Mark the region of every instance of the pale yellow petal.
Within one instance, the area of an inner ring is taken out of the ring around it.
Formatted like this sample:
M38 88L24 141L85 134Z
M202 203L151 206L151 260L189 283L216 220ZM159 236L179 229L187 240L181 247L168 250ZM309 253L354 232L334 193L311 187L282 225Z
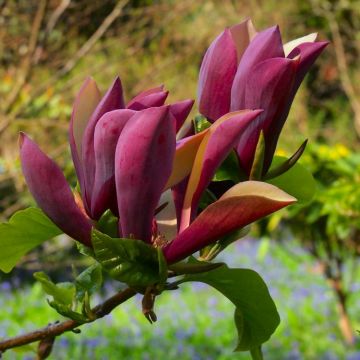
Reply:
M312 33L307 35L293 40L283 45L285 56L286 57L290 54L292 50L301 44L308 42L315 42L315 41L317 37L317 33Z
M91 116L99 102L100 102L101 96L100 92L96 84L95 80L90 77L85 81L76 98L74 103L72 117L72 130L75 143L78 154L79 156L81 153L81 144L83 135L87 124Z
M288 194L282 190L275 186L264 182L256 181L244 181L246 182L241 182L235 185L222 195L219 201L235 197L254 196L266 198L273 201L286 202L295 202L296 198Z

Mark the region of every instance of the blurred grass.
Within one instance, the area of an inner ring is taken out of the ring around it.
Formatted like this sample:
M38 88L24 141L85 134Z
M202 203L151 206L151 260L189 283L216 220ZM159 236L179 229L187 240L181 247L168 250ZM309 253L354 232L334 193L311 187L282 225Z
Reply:
M50 359L110 359L159 359L210 360L250 359L248 354L231 352L236 344L236 333L232 318L233 314L233 304L203 284L183 285L180 290L161 294L156 303L156 310L159 320L154 325L150 325L141 313L140 297L130 301L117 309L109 316L94 323L81 327L81 335L69 333L57 339ZM292 242L288 244L295 255L291 256L275 243L270 245L266 239L259 242L248 239L234 245L225 252L223 259L233 266L249 267L255 269L263 276L278 307L282 320L281 324L274 335L264 347L264 353L266 360L311 360L316 359L323 360L338 359L355 360L360 358L360 341L352 349L343 343L341 335L338 330L336 310L332 293L321 275L317 273L316 263ZM0 336L11 336L46 325L50 321L59 317L46 303L44 294L38 284L28 288L11 291L3 284L0 299L0 305L3 310L0 314ZM360 327L360 305L355 296L350 301L350 313L355 329ZM4 360L32 359L31 353L17 353L9 351L4 354ZM115 291L114 284L106 284L105 291L109 294ZM94 303L101 299L93 299Z

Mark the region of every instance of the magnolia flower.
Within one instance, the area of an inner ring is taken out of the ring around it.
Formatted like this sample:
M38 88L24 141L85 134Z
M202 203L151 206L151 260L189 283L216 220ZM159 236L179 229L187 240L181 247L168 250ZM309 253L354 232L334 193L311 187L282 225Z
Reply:
M237 228L242 227L293 202L294 198L273 186L265 183L247 182L236 185L196 217L200 197L210 182L217 168L252 122L261 114L261 110L249 110L230 113L221 118L207 130L176 142L176 132L179 122L179 114L184 114L183 106L175 105L133 109L104 110L104 106L112 97L112 89L108 92L98 106L89 107L90 97L96 93L93 81L88 79L76 101L70 131L70 138L75 164L83 192L82 198L75 198L60 169L40 148L23 133L20 138L20 152L23 171L30 190L38 204L56 225L73 238L91 247L91 228L97 226L95 221L106 204L117 207L113 211L118 217L118 236L139 239L162 249L169 264L180 260ZM167 238L161 222L155 218L176 209L170 196L169 204L163 204L164 196L171 194L171 189L188 177L182 209L177 220L175 212L171 215L180 226L174 225L180 230ZM111 191L114 184L117 191ZM78 124L83 127L79 132ZM90 119L85 127L86 119ZM165 205L164 210L157 213Z
M328 42L316 42L317 33L311 34L283 44L278 26L274 26L257 33L251 21L248 19L241 23L226 29L212 42L205 55L200 70L198 89L198 98L200 113L207 117L212 122L228 112L243 109L263 109L264 111L248 129L237 144L236 148L241 167L249 174L252 166L255 150L261 129L264 133L266 147L264 163L264 173L269 167L275 150L279 135L289 112L290 107L296 93L304 77L313 63L326 46Z
M168 93L161 87L148 90L139 94L125 106L120 78L117 78L102 99L94 79L88 78L84 83L75 100L70 125L69 137L72 156L81 191L81 197L74 196L59 167L39 149L39 147L24 134L20 134L20 154L24 175L30 190L38 204L43 210L65 233L91 247L90 235L94 220L98 220L105 210L110 209L117 215L117 209L114 167L115 151L119 135L127 122L133 117L149 107L162 106L166 99ZM168 114L174 127L174 131L179 130L190 111L194 100L186 100L168 106Z
M118 137L124 126L136 112L147 108L163 106L169 92L163 90L162 86L145 91L136 96L125 106L120 78L116 78L114 82L102 99L94 79L88 78L83 85L75 101L70 126L69 137L72 156L81 191L84 207L87 213L91 218L98 219L106 209L112 209L116 214L117 210L115 191L114 172L114 155ZM170 105L170 111L174 117L175 131L179 130L190 112L193 104L193 100L187 100Z

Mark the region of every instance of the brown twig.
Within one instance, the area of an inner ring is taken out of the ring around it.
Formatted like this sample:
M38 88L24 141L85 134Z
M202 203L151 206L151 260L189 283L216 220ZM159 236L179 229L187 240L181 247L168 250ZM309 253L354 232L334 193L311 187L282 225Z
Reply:
M108 16L104 20L94 33L90 37L80 48L71 59L68 60L63 67L62 67L49 79L43 85L38 88L34 95L29 98L24 104L14 111L10 112L11 105L13 104L29 76L28 71L26 77L21 77L21 87L18 92L16 85L10 96L3 112L7 116L0 116L0 135L2 134L22 110L37 96L47 89L47 87L56 82L70 72L79 62L94 46L105 33L113 23L122 13L124 7L128 4L129 0L123 0L118 2ZM63 11L65 11L64 7ZM35 44L36 46L37 40Z
M75 54L64 66L60 71L60 76L69 72L74 68L79 61L81 59L87 54L96 43L104 34L111 25L121 14L123 9L130 0L123 0L119 1L113 9L111 13L107 16L99 27L92 35Z
M52 32L56 25L58 21L62 15L69 6L71 4L71 0L62 0L60 3L53 12L49 18L49 19L46 26L45 32L46 34L50 34Z
M47 0L43 0L39 2L39 4L33 22L28 45L28 51L26 56L19 71L19 76L17 81L5 102L3 110L3 113L7 114L17 99L19 94L23 88L26 82L30 75L32 67L33 56L35 51L39 36L42 22L44 17L47 4Z
M72 320L67 320L63 322L51 324L45 327L26 334L20 335L6 340L0 341L0 354L9 349L21 346L45 339L55 337L69 331L72 331L83 324ZM92 322L109 314L112 310L132 297L136 294L136 291L130 288L128 288L118 293L93 308L92 311L96 317L89 322Z

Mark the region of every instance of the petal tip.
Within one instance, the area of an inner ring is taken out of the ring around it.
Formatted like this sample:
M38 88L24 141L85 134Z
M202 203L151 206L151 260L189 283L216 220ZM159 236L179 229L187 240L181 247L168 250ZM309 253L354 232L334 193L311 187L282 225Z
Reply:
M19 144L20 149L21 149L27 137L25 133L21 131L22 132L19 132L18 144Z

